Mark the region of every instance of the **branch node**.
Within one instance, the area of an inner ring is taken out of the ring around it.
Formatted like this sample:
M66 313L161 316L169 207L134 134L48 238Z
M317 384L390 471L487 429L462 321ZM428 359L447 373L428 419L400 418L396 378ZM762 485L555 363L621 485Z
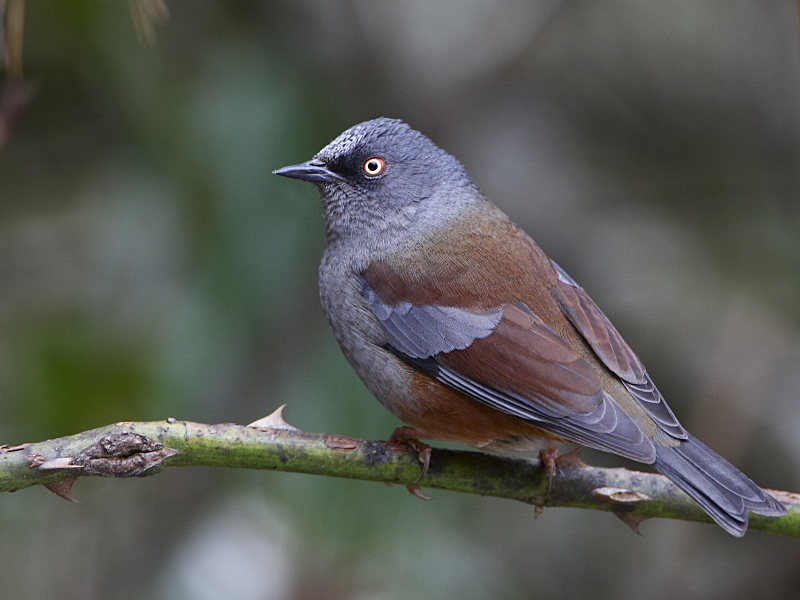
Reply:
M165 446L142 435L128 432L105 435L98 442L86 448L73 460L73 464L83 467L87 474L111 477L130 477L141 476L154 468L163 466L164 461L173 456L178 455L179 451Z
M591 494L598 499L605 502L616 505L633 505L652 501L651 497L643 493L623 488L609 487L600 487L592 490Z
M358 444L356 440L347 436L337 435L325 435L323 440L324 445L329 449L350 451L358 449Z
M46 457L40 453L33 451L27 454L28 464L29 468L37 468L46 462Z

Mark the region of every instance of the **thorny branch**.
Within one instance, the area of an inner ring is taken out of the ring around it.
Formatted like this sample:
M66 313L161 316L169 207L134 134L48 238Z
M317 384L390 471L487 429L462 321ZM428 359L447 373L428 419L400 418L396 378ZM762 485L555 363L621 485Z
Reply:
M343 436L303 432L287 424L281 417L281 410L248 426L232 424L207 425L170 419L156 422L124 422L53 440L0 448L0 491L14 491L41 484L62 497L72 501L71 486L79 476L138 477L153 475L170 466L212 466L306 473L448 490L505 498L540 506L590 508L612 512L637 531L639 522L652 517L711 522L706 513L662 475L625 470L588 467L575 456L561 461L548 496L546 474L536 462L475 452L434 449L428 474L420 482L421 466L414 451L382 442L355 439ZM750 528L800 538L800 494L773 491L769 492L788 507L788 514L778 519L751 514Z

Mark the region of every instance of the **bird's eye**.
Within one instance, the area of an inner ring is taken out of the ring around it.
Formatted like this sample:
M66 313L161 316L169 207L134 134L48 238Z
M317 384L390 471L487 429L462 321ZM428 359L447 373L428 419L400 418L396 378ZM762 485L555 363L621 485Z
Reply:
M386 165L385 160L379 157L371 157L366 160L363 164L362 168L364 173L369 177L375 177L381 174L385 169Z

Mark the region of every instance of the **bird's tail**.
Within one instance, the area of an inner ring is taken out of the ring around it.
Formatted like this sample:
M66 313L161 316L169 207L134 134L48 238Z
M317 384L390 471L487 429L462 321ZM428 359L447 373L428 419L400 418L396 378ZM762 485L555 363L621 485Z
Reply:
M689 434L687 440L674 447L657 447L656 458L654 466L658 471L670 479L693 499L722 527L734 536L741 537L746 531L748 524L748 511L767 516L779 516L787 513L785 507L759 487L736 468Z

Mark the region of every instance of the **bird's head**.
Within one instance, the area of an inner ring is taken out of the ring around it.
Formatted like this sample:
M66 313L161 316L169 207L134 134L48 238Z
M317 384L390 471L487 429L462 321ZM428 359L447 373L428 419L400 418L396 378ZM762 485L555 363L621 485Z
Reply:
M398 234L414 228L414 222L422 218L434 222L451 213L456 214L460 204L476 192L474 184L459 161L436 145L427 137L397 119L380 118L361 123L345 131L307 162L278 169L275 174L312 182L319 188L323 203L329 239L353 236Z

